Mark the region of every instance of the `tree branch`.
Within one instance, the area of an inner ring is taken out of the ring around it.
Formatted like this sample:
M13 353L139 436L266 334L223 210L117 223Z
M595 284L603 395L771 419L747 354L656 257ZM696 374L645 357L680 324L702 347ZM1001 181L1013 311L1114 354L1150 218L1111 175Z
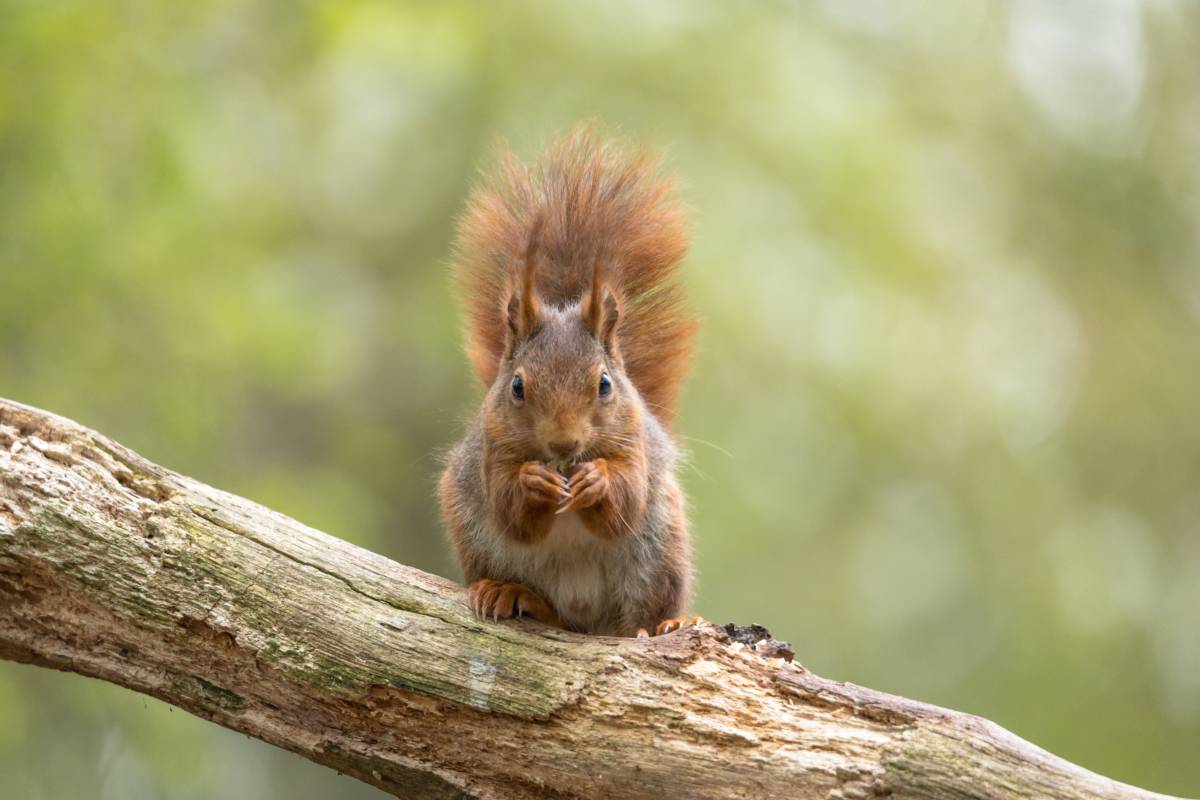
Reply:
M815 676L781 658L766 658L710 625L650 641L578 636L522 622L491 624L472 619L457 585L367 552L249 502L151 464L128 449L66 419L0 399L0 657L94 676L149 694L229 728L254 736L361 779L401 798L475 798L791 797L804 798L1162 798L1075 767L980 719Z

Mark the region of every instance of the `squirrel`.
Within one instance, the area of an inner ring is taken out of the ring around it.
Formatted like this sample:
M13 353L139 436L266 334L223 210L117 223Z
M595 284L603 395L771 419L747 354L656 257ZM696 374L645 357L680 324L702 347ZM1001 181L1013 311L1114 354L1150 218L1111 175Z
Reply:
M676 273L688 247L688 227L671 180L659 174L660 161L649 153L627 150L584 127L573 130L531 168L504 151L498 171L475 189L459 222L453 266L466 316L466 352L486 389L481 410L449 453L439 483L440 509L476 615L493 619L527 616L545 624L582 633L622 636L660 635L701 620L683 615L691 600L692 554L683 494L674 473L680 452L671 429L680 390L689 366L697 324L688 314Z

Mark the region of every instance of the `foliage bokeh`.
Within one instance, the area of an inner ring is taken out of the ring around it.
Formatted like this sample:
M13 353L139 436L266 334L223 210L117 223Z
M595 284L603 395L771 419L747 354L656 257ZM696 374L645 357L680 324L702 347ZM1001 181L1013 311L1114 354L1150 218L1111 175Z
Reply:
M681 420L701 581L696 609L710 619L766 623L817 672L980 714L1061 755L1112 777L1165 792L1200 795L1200 162L1200 5L1166 0L1085 2L557 3L0 2L0 395L53 410L106 432L154 460L409 564L454 576L432 502L438 451L453 440L479 394L462 356L446 265L455 216L499 136L527 156L578 120L594 118L668 154L697 228L685 278L704 332ZM375 791L143 697L99 683L0 662L0 796L18 798L363 797Z

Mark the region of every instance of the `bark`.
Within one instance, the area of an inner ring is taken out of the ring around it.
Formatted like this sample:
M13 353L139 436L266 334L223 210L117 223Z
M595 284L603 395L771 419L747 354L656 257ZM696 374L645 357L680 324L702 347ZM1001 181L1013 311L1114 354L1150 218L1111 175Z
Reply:
M723 629L708 624L650 641L570 635L523 621L496 624L471 618L460 586L372 554L247 501L152 464L126 448L67 419L0 399L0 657L80 673L147 693L218 724L254 736L405 798L472 798L794 797L799 798L1163 798L1104 778L1043 752L988 721L827 679L775 655L774 645L748 646Z

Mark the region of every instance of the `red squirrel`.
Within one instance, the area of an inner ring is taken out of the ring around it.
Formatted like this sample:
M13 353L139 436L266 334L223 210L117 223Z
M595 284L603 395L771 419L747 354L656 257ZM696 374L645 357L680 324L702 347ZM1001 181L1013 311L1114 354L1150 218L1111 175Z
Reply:
M571 631L620 636L663 634L699 619L682 616L690 603L692 556L683 496L674 473L679 452L671 428L682 383L687 373L697 325L687 312L676 273L689 245L686 218L676 199L672 181L659 175L657 159L605 141L587 127L570 133L531 168L506 153L498 170L473 193L458 227L454 269L466 315L466 353L488 391L464 438L450 452L438 487L442 513L476 615L494 619L524 616Z

